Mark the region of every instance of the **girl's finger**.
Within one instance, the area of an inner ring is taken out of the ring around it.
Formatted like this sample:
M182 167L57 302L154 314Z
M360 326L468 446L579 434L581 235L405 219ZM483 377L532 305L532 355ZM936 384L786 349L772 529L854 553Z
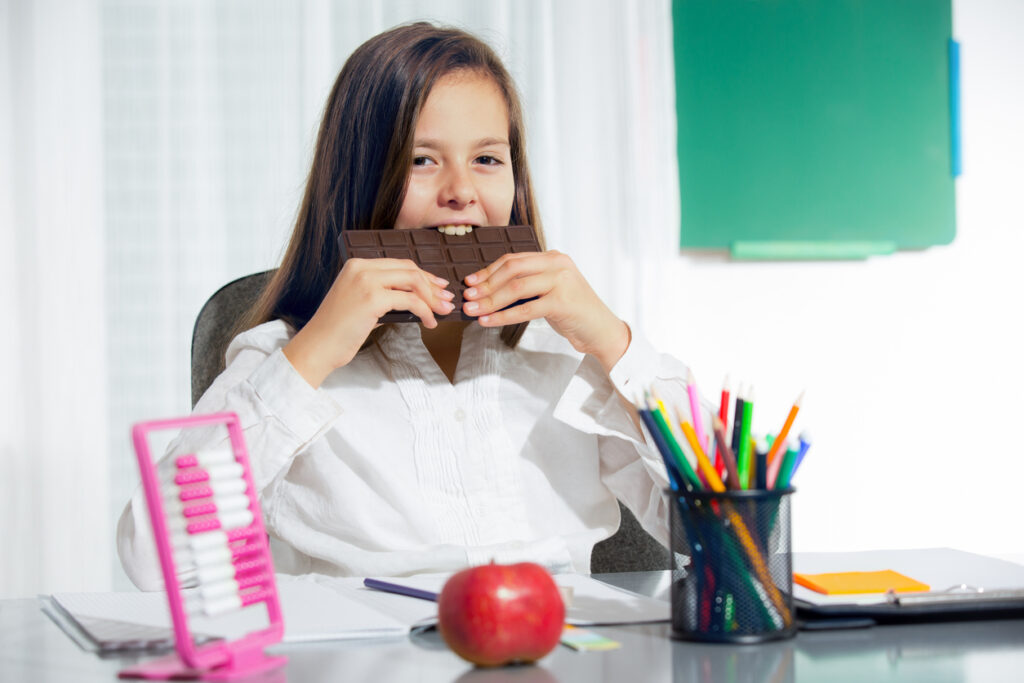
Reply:
M532 257L543 256L542 252L523 252L519 253L506 253L484 268L465 277L466 284L473 286L486 281L492 277L494 273L505 267L508 262Z
M440 312L447 307L444 313L450 312L451 307L447 306L454 295L436 285L424 275L424 271L405 269L389 269L376 272L369 276L373 282L372 287L381 287L391 290L414 293L436 311Z
M448 280L433 274L421 268L413 261L409 259L398 259L383 257L379 258L367 259L362 259L362 267L374 270L405 270L416 271L439 286L444 287L450 284Z
M434 329L438 324L433 312L423 299L413 293L396 290L389 290L382 299L388 308L384 313L391 311L408 311L416 315L427 328ZM446 312L451 312L449 308Z
M511 307L492 313L480 316L477 320L482 327L497 327L531 321L548 316L549 303L543 298L533 299Z
M505 254L493 263L477 273L486 273L486 277L474 279L472 285L464 295L470 299L477 299L488 296L513 279L542 272L551 268L555 261L550 257L551 252L542 253L536 252L525 253ZM471 275L466 277L466 283L470 284Z
M479 297L479 292L472 296L467 296L463 309L468 315L481 316L496 312L521 300L543 296L552 291L555 283L555 274L550 271L545 271L538 274L522 276L506 281L504 285L499 287L489 296Z

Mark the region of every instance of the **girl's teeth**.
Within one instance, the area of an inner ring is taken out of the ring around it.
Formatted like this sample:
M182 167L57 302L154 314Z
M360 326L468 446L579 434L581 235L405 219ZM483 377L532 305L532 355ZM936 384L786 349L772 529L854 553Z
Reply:
M449 235L464 235L472 231L472 226L466 225L446 225L438 227L439 232Z

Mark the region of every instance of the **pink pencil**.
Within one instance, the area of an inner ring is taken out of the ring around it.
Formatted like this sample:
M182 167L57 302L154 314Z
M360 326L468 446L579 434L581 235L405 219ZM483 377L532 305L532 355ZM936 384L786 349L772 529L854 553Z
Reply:
M703 449L707 450L708 444L707 436L703 426L699 397L693 372L689 370L687 389L693 421L694 430L696 434L698 441Z

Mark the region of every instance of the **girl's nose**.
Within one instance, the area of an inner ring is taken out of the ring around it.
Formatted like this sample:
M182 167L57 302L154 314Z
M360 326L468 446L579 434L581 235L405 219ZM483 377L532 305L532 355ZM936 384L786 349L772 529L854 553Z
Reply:
M468 172L463 169L451 168L441 191L440 202L449 207L460 209L474 201L476 197L476 189Z

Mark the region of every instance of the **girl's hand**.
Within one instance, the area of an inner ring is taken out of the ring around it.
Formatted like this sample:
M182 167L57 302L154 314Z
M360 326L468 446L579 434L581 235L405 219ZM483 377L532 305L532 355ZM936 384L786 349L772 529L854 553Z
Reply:
M390 311L403 310L413 312L428 329L438 326L434 314L445 315L453 310L452 293L444 288L449 282L421 269L412 261L386 258L369 259L349 258L312 318L285 347L284 353L293 366L314 388L318 387L330 372L349 363L378 324L379 318Z
M556 251L505 254L489 266L466 277L466 284L471 287L464 292L465 303L463 309L469 315L477 316L482 326L500 326L524 322L542 317L578 351L596 356L608 372L626 351L630 341L629 327L613 313L596 294L568 256ZM502 311L517 300L537 298Z

